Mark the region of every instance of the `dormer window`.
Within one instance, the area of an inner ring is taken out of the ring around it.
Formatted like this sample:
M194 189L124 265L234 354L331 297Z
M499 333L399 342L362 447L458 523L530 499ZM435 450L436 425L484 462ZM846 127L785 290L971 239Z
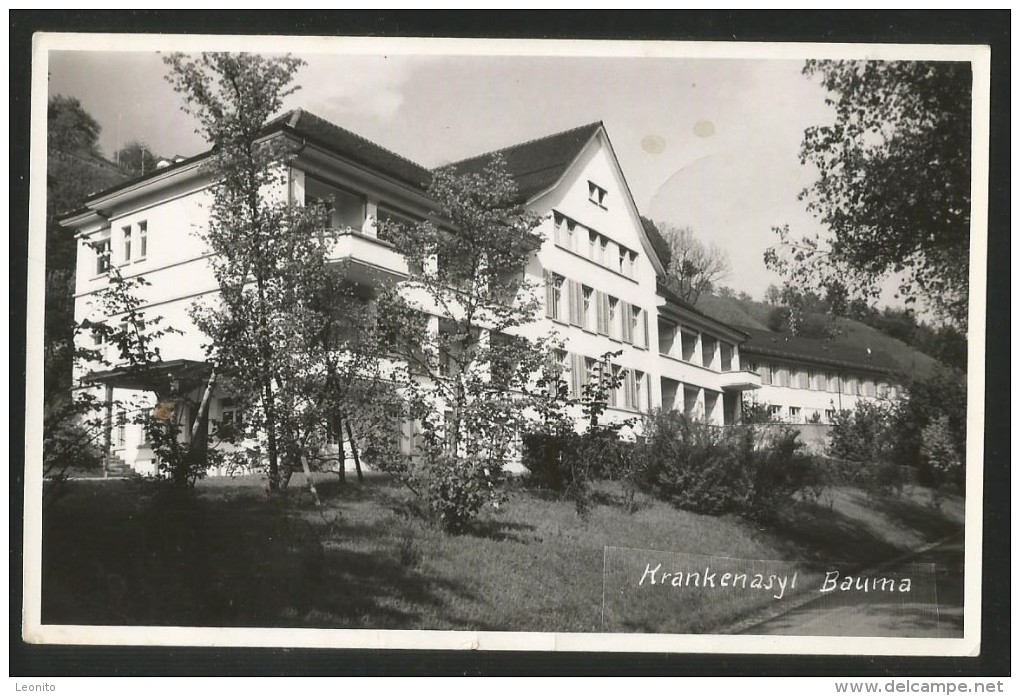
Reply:
M607 194L607 190L599 186L590 180L588 183L589 189L589 200L600 207L605 208L605 201Z

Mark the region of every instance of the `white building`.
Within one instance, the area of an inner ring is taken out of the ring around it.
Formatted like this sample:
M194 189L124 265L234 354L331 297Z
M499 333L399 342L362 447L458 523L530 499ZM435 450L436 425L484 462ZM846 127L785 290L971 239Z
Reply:
M853 410L860 401L893 400L900 397L895 375L896 363L884 353L866 348L856 348L830 341L790 336L752 329L744 329L749 338L742 344L742 368L758 373L762 386L752 397L761 404L768 406L775 419L795 424L816 423L829 424L838 410Z
M678 409L718 425L739 422L742 393L761 387L760 367L742 353L749 334L712 319L680 301L658 282L665 268L645 230L603 124L594 123L500 150L527 206L544 218L537 231L544 239L525 272L546 285L544 330L554 325L565 342L573 390L578 391L595 361L609 351L623 351L613 365L624 376L624 386L611 398L610 417L627 418L658 407ZM167 337L162 346L162 369L142 380L115 369L91 376L105 387L108 402L137 392L200 391L206 369L201 336L187 313L194 301L213 297L218 291L208 262L209 253L195 232L206 224L210 182L200 167L207 153L171 165L89 197L82 209L66 216L62 224L75 230L80 240L75 298L77 319L117 320L97 313L93 300L107 282L106 250L125 278L142 274L150 284L142 297L144 311L156 311L184 334ZM351 260L353 277L369 286L379 274L406 276L408 266L392 245L377 235L376 221L391 219L413 220L428 217L433 207L425 192L431 171L304 110L294 110L272 121L266 135L289 140L296 150L287 170L287 185L275 194L297 203L334 199L332 223L336 230L335 258ZM153 471L153 455L139 429L127 424L125 416L111 413L110 447L116 462L142 472ZM216 393L208 414L215 427L235 417L229 395ZM491 153L453 164L460 173L474 172L489 163ZM193 414L184 413L181 421L189 424Z

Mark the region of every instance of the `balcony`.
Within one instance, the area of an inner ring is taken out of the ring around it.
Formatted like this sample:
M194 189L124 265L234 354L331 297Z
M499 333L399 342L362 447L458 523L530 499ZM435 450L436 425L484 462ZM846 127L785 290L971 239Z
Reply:
M408 267L405 259L390 243L350 227L323 230L322 234L333 242L329 254L330 261L351 261L350 278L356 282L370 284L380 277L407 277Z
M723 390L728 391L742 391L760 388L762 385L761 378L757 372L742 369L728 371L721 373L720 383Z

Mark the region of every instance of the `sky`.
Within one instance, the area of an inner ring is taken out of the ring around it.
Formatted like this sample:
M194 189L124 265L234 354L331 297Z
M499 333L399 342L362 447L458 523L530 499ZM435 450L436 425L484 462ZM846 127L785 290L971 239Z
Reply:
M817 174L798 160L804 129L835 120L822 86L801 75L802 60L716 58L501 55L347 55L298 53L307 63L295 77L301 89L289 98L284 108L303 107L429 168L594 121L603 121L640 212L654 220L693 228L700 240L718 245L728 254L732 270L721 283L761 299L768 285L781 280L765 269L761 255L777 239L771 229L788 223L794 236L813 234L821 229L796 198ZM52 51L49 56L49 95L75 96L102 127L100 146L108 157L129 140L141 140L158 155L193 155L207 148L190 117L180 111L181 99L163 78L166 71L158 52Z

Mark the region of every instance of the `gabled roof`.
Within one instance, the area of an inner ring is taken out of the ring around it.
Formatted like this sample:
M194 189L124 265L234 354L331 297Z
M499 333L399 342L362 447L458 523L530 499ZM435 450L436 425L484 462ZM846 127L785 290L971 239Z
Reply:
M846 367L887 374L898 372L899 365L885 352L847 345L831 340L806 338L745 327L738 327L750 337L739 347L743 353L762 355L799 361L805 361L839 367Z
M303 109L296 109L287 112L268 122L263 131L264 136L280 133L287 133L319 146L365 167L390 177L421 191L427 188L431 179L431 170ZM188 158L176 159L167 166L155 169L140 176L132 178L90 195L89 199L100 198L188 166L207 158L214 151L210 149ZM87 209L65 213L65 219Z
M479 173L489 164L495 155L500 154L505 161L509 172L517 183L520 196L525 201L546 190L558 182L586 145L602 126L602 122L595 122L568 130L489 152L446 165L442 168L451 168L459 174Z

